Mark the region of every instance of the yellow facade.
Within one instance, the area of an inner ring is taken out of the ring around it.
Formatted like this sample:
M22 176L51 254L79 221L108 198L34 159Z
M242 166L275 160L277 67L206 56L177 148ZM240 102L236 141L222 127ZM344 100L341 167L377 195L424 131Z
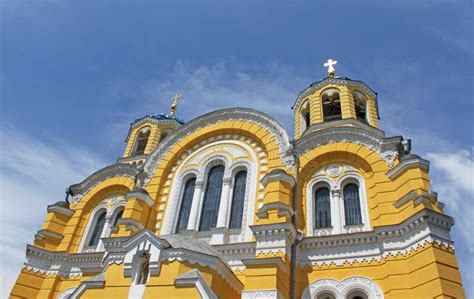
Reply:
M379 127L378 96L362 82L342 77L328 77L301 91L293 108L295 115L294 142L277 121L265 114L251 109L236 108L215 111L185 123L173 114L148 115L132 123L123 155L116 163L96 172L78 184L70 185L68 200L48 206L46 218L32 245L28 245L26 261L11 292L11 298L377 298L465 298L449 231L454 222L444 211L444 207L432 190L429 175L429 162L410 152L410 141L399 137L387 137Z

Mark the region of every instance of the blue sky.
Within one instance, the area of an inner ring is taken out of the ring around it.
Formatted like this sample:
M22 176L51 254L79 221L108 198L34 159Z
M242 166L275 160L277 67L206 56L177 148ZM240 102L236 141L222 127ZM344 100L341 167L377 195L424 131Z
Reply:
M433 190L439 192L439 200L447 204L447 213L456 218L453 234L466 290L474 298L474 275L469 273L473 267L474 241L470 236L474 215L474 128L473 123L474 41L473 2L451 1L389 1L383 5L375 1L353 3L341 1L322 2L216 1L80 1L1 1L0 7L0 229L5 239L0 246L0 262L2 286L1 295L7 294L24 257L25 243L30 243L46 214L46 205L62 199L66 187L83 179L92 172L115 161L122 153L129 123L143 115L169 111L170 97L178 90L184 95L177 114L186 120L216 109L237 106L259 109L275 117L292 133L293 128L291 107L299 91L326 75L322 63L328 58L338 59L337 74L363 81L378 92L382 128L390 135L402 135L413 140L414 152L431 160L431 176L434 182Z

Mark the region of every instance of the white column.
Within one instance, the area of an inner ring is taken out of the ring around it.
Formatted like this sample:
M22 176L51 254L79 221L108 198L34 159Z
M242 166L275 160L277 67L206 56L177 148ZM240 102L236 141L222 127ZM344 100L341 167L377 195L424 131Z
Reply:
M198 220L198 215L201 204L201 197L202 191L203 181L196 181L195 186L192 202L189 220L188 219L188 224L187 229L190 230L197 230Z
M330 191L332 195L331 202L331 224L333 227L333 234L338 234L342 232L341 210L341 204L340 189L334 189Z
M109 236L110 234L111 229L110 227L111 223L111 219L112 215L106 215L105 218L105 223L103 229L101 233L100 239L96 249L96 251L101 251L105 248L101 239Z
M221 194L221 198L219 207L217 223L216 227L219 228L223 228L227 227L227 223L228 221L227 217L229 213L231 199L230 198L230 190L231 178L224 178L223 181L223 186Z

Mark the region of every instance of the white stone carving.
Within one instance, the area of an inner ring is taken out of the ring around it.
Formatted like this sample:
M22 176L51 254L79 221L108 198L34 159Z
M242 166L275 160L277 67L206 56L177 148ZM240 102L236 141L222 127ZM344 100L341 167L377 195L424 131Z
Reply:
M280 299L284 298L280 293L278 290L243 290L242 293L241 298L244 299Z
M326 168L326 171L329 176L334 178L339 176L342 172L342 167L338 164L332 164Z
M236 135L228 141L224 135L220 141L205 141L206 144L192 152L184 159L177 164L174 173L174 179L171 184L170 194L163 221L161 234L170 234L175 232L178 218L183 189L183 182L191 172L197 179L190 216L188 223L188 229L193 230L197 230L198 228L207 177L207 173L215 163L220 163L225 165L225 169L224 178L233 178L240 169L247 169L247 180L242 223L242 227L238 237L233 236L233 240L246 241L251 241L252 234L248 226L253 224L254 218L257 189L256 179L258 176L259 159L256 154L256 150L249 145L254 142L245 138L246 142L241 141L242 136ZM232 183L228 189L224 190L221 199L221 203L226 201L229 205L222 205L222 209L226 207L228 209L220 211L220 225L228 226L230 216L230 212L233 189ZM221 244L228 239L227 233L219 237L210 238L215 244ZM236 153L250 155L251 160L233 156ZM218 153L212 154L212 149L216 147L222 147ZM224 150L227 148L235 148L234 153ZM203 165L198 169L190 168L193 165ZM208 156L201 154L211 152ZM192 160L193 164L189 165Z
M320 266L333 264L341 265L347 262L349 264L375 261L379 261L389 256L406 255L414 250L427 244L438 244L450 249L454 249L449 233L450 228L453 223L450 217L438 214L430 211L425 210L418 213L400 225L378 228L373 232L366 232L355 234L351 234L332 236L306 237L300 244L298 255L298 264L303 267L306 266Z
M316 281L312 283L304 290L301 299L316 299L318 295L327 292L332 293L337 299L341 299L348 298L348 295L353 291L360 291L365 294L368 298L375 299L383 299L384 297L382 289L373 281L367 277L357 276L347 278L340 282L336 280L332 279L321 279Z
M306 236L321 236L368 231L371 229L367 198L364 177L358 172L352 166L344 164L337 165L338 170L335 172L340 173L334 178L330 178L321 174L322 170L328 172L329 167L330 168L337 164L333 164L326 168L323 167L315 171L313 176L308 183L306 189L306 208L307 214L306 221L307 231ZM345 214L342 190L347 183L355 183L359 188L359 193L362 221L362 225L350 226L345 226ZM315 208L314 204L315 200L314 196L316 189L321 186L325 186L330 190L331 228L315 229L315 221L314 214Z

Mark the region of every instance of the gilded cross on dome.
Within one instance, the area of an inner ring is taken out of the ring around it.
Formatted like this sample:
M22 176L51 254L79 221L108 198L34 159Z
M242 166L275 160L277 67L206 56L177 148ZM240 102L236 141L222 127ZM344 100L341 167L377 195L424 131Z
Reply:
M173 100L171 107L171 111L170 115L175 115L176 109L177 109L178 101L179 100L183 97L182 96L178 91L171 99Z
M334 65L338 63L337 62L336 60L328 59L326 63L324 63L323 67L328 67L328 73L329 77L333 78L335 75L335 70Z

